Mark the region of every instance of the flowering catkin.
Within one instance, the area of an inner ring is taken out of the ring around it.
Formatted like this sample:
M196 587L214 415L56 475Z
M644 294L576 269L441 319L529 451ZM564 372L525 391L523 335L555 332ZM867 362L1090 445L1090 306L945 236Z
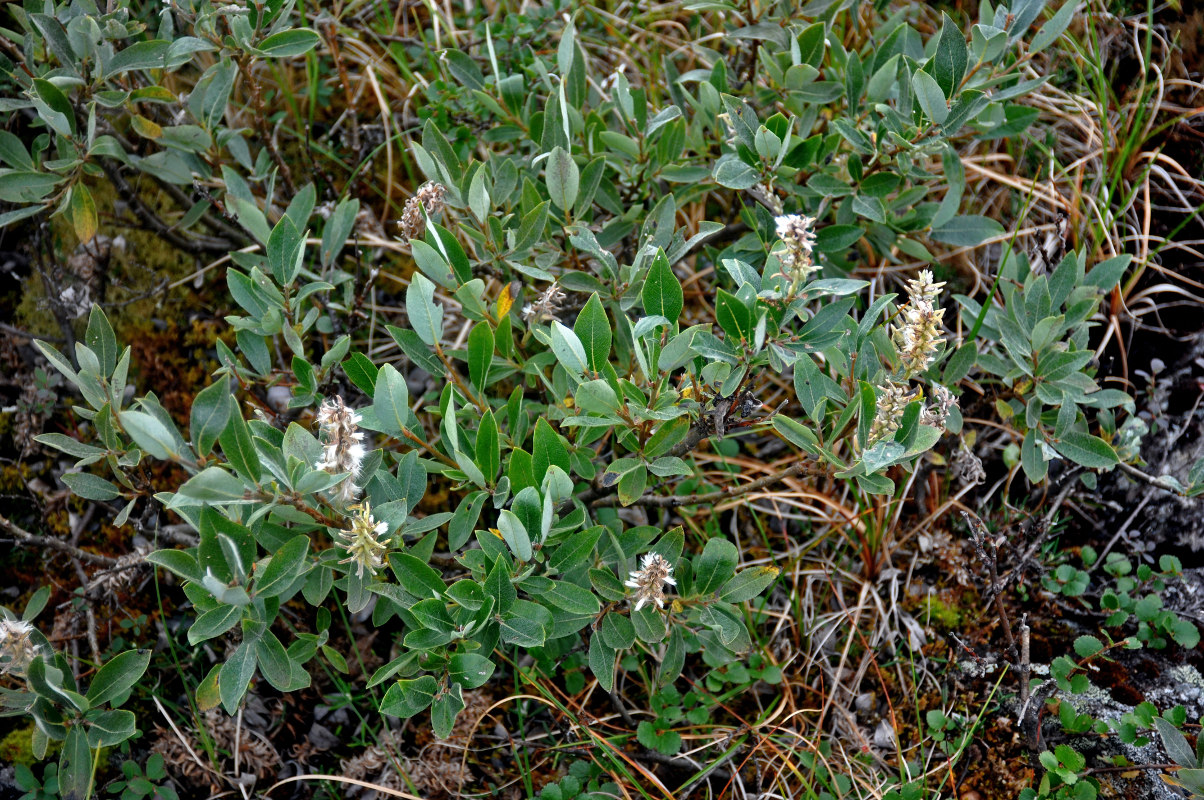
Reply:
M909 302L901 309L902 322L893 328L893 339L899 354L903 380L907 380L925 371L934 357L937 349L944 341L941 335L941 327L944 311L935 306L936 299L945 283L933 281L932 271L922 270L916 279L908 281Z
M871 446L894 433L900 428L902 418L908 404L915 399L918 393L909 390L908 385L888 380L878 387L876 413L869 432L867 446Z
M351 527L335 534L339 545L346 549L349 556L338 563L352 563L356 565L357 577L362 578L366 569L370 576L384 566L384 555L388 551L389 543L387 535L389 525L385 522L376 522L371 513L370 504L366 501L350 509L356 513L351 518Z
M673 566L658 553L649 553L644 556L641 569L630 572L630 578L624 585L635 590L635 610L640 610L644 605L655 603L658 608L663 608L665 599L664 589L665 585L676 586L676 581L672 576Z
M796 290L814 273L818 271L812 260L812 252L817 237L813 229L817 219L802 215L783 215L775 218L777 235L786 246L786 253L782 256L783 272L792 282L792 290Z
M922 412L920 420L922 424L943 428L952 409L958 407L958 399L945 387L937 384L933 390L933 404L925 407Z
M324 446L322 458L316 463L315 467L334 474L348 473L348 477L340 483L334 498L344 504L356 498L360 492L356 483L365 453L365 449L362 443L363 433L356 429L362 417L353 410L346 407L341 397L337 396L322 403L317 415Z
M527 322L549 322L555 319L561 303L565 300L566 295L557 284L553 282L535 301L524 306L521 313L523 320Z
M37 654L37 647L32 640L31 634L34 628L28 622L0 617L0 675L11 673L17 676L23 676L27 668Z
M423 236L426 225L426 219L439 216L445 208L446 187L429 180L421 186L413 197L406 201L399 224L402 235L407 241Z

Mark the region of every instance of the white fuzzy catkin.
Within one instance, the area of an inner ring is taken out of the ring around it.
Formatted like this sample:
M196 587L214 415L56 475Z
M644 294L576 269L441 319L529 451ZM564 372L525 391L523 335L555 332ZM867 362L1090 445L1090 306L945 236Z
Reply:
M814 228L817 219L803 215L792 214L775 217L777 235L786 246L786 252L782 256L783 274L792 281L792 290L798 290L819 268L813 264L813 249L816 239Z
M913 391L905 384L888 380L878 388L876 413L869 432L867 446L871 446L896 432L900 427L903 415L908 404L918 396L918 392Z
M9 674L24 676L26 669L37 654L37 646L33 643L31 635L33 629L32 625L25 621L0 617L0 675Z
M333 474L348 473L347 477L337 487L333 499L344 505L354 500L360 491L356 482L366 451L362 443L364 434L356 429L362 417L353 410L346 407L342 398L337 396L325 401L319 409L317 417L324 446L322 457L314 466Z
M941 327L944 311L934 304L945 282L933 282L933 273L928 270L922 270L917 278L908 282L909 301L900 311L901 323L894 326L893 339L899 354L903 380L907 380L923 372L931 363L944 339L941 335Z
M645 605L656 603L658 608L663 608L665 600L664 589L666 585L675 586L676 582L672 576L673 566L658 553L649 553L644 556L641 568L630 573L630 578L624 585L635 590L635 610L639 610Z

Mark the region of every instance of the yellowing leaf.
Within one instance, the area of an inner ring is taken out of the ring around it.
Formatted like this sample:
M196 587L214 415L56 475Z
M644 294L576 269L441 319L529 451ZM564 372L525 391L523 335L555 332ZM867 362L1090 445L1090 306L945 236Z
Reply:
M137 133L145 138L156 139L162 135L162 128L156 123L140 115L135 115L131 121L132 126Z
M67 208L67 213L75 232L81 243L90 242L97 232L98 220L97 213L94 201L87 187L81 183L77 183L72 187Z
M514 296L512 294L514 283L505 285L498 298L497 304L498 318L499 320L508 315L514 303Z

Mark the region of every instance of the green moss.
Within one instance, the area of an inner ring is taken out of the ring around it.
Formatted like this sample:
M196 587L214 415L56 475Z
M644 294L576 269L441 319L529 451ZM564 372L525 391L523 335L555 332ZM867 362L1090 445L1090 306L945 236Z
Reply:
M196 290L190 286L180 287L164 296L159 290L162 286L193 273L197 266L195 257L172 246L155 233L124 225L102 225L97 234L126 240L124 247L112 249L107 266L109 288L105 300L106 310L120 341L130 341L124 335L128 327L135 330L154 318L184 318L186 309L196 302ZM16 310L17 326L37 336L61 336L62 332L48 306L45 285L36 272L23 281L21 300ZM51 220L50 236L59 261L65 265L79 243L69 223L61 216ZM171 198L147 186L141 191L141 199L150 211L166 221L175 222L187 209L176 208ZM97 182L89 187L98 209L111 208L120 199L110 184ZM88 319L86 313L72 322L76 335L81 338ZM63 277L63 286L79 282L79 278L69 274Z
M921 620L926 623L930 623L935 627L947 630L958 630L962 624L962 611L946 603L937 596L929 594L925 596L921 606Z
M0 741L0 763L19 764L30 766L38 761L33 752L32 739L35 725L31 724L24 728L13 730ZM56 743L51 742L52 749Z

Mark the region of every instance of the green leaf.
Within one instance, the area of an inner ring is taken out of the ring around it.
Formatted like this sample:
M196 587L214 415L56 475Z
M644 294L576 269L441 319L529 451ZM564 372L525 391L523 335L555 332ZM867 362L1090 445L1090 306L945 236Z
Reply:
M0 201L12 203L36 203L52 192L62 179L53 174L27 171L8 171L0 174Z
M322 242L320 248L321 263L325 266L329 266L340 251L353 230L355 221L359 211L359 199L345 199L338 204L327 222L323 231Z
M930 234L931 238L937 241L956 246L972 247L980 244L989 238L1000 236L1004 233L1003 226L998 222L990 218L979 215L961 215L954 218L938 228L933 229Z
M4 130L0 132L0 160L13 169L28 171L36 171L35 165L22 139L9 131Z
M579 169L571 155L558 145L552 151L549 157L546 172L547 187L549 196L553 204L563 211L571 209L576 199L579 189L580 176Z
M107 65L106 77L112 77L131 70L139 70L160 69L164 67L166 57L171 46L170 42L162 40L148 40L134 43L114 55Z
M475 450L476 456L476 462L482 473L486 482L492 485L496 479L501 466L501 448L496 421L492 410L487 410L482 416L479 423Z
M588 654L588 660L591 671L597 680L600 687L608 693L614 691L615 667L615 662L617 651L603 643L601 636L596 632L591 636Z
M11 224L38 214L44 210L42 206L32 205L23 208L19 208L4 213L0 213L0 228L3 228ZM0 176L0 183L3 183L3 176Z
M51 589L47 586L42 586L31 596L26 605L21 617L22 621L29 622L36 618L45 607L51 595Z
M935 123L941 125L948 117L950 111L945 93L937 80L927 72L921 70L915 72L912 77L912 88L916 98L925 115Z
M442 598L446 592L446 586L440 574L420 559L408 553L403 553L390 556L390 562L394 573L402 587L411 594L421 598Z
M727 602L736 603L745 601L754 598L775 581L780 572L779 567L761 566L742 570L725 583L719 593L719 599Z
M258 485L261 469L258 456L247 424L238 408L233 408L229 421L219 438L219 442L223 452L230 464L243 479Z
M533 554L532 544L528 531L518 516L508 509L504 509L500 513L498 521L498 528L504 541L518 560L525 562L531 561Z
M551 326L551 347L559 363L571 374L580 377L588 368L588 362L585 349L581 341L573 330L564 325L558 320L553 320Z
M415 239L410 241L411 251L417 265L425 275L445 289L454 291L459 284L450 264L436 248L424 241Z
M378 370L366 356L361 353L355 352L342 364L343 372L353 384L368 396L374 396Z
M671 629L664 656L658 669L657 680L658 686L663 687L671 685L681 673L684 665L685 653L685 645L681 627L674 625Z
M536 423L533 442L532 463L532 475L536 486L541 486L549 466L554 465L558 466L568 474L571 470L571 466L568 451L561 438L544 417L540 417Z
M383 364L376 377L373 407L382 432L395 436L401 436L407 425L410 412L408 390L405 380L392 364Z
M1044 24L1033 38L1027 52L1029 56L1035 55L1056 41L1063 33L1073 19L1079 4L1076 0L1067 0L1053 17Z
M1109 469L1119 463L1119 458L1113 448L1101 438L1089 434L1071 431L1067 433L1059 440L1053 442L1053 447L1063 456L1089 469Z
M815 249L821 253L830 254L842 252L855 244L861 239L865 232L863 228L857 225L839 224L825 226L817 231Z
M119 418L122 426L141 450L160 460L170 460L179 456L177 440L162 421L148 413L138 411L128 410L120 413Z
M942 13L943 21L941 32L931 67L933 75L945 97L953 98L966 71L968 59L967 45L961 29L946 13Z
M151 653L149 649L126 651L114 657L98 670L92 681L86 696L90 703L94 707L117 700L117 706L142 676L150 662Z
M80 459L90 458L94 461L100 456L104 455L106 451L103 447L98 447L82 443L71 437L63 434L51 433L49 434L39 434L34 437L35 441Z
M195 645L221 635L235 626L243 618L243 607L232 605L220 605L199 615L189 628L187 637L190 645Z
M92 757L84 727L80 725L72 725L68 731L60 757L58 768L58 784L59 792L64 800L82 800L89 795L92 771Z
M407 290L406 297L407 312L412 329L427 346L435 347L442 338L443 326L443 308L433 300L435 285L423 275L415 273Z
M461 501L448 526L448 536L449 548L452 552L456 552L469 540L476 525L488 493L482 491L468 494Z
M159 550L146 555L146 560L161 567L178 576L191 581L199 581L202 575L195 557L188 553L180 550Z
M431 712L432 728L436 736L440 739L446 739L452 735L456 718L466 705L462 695L462 688L458 685L453 685L450 689L439 696L434 701Z
M522 253L529 249L535 244L542 239L546 227L549 214L549 201L543 201L526 213L523 217L515 239L514 253Z
M517 613L513 613L501 619L500 628L500 634L503 642L527 648L542 647L547 640L547 628L536 619ZM542 609L542 607L528 602L527 605ZM518 600L516 606L527 601ZM550 613L543 609L550 621Z
M646 748L671 756L676 754L680 749L682 740L680 734L666 726L658 731L659 719L657 723L647 720L642 720L637 727L637 739Z
M684 303L684 296L680 282L671 268L663 250L658 250L644 283L641 296L646 314L663 316L673 323L678 322Z
M136 715L130 710L92 710L85 716L88 742L91 748L110 747L120 744L136 734Z
M120 489L111 482L91 473L67 473L62 476L63 481L73 493L84 499L105 502L112 500L120 496Z
M256 661L253 651L254 641L245 639L222 666L219 673L218 684L222 704L227 714L234 715L245 694L255 670Z
M280 32L269 36L259 43L257 49L262 55L272 58L283 58L301 55L313 49L320 41L320 35L311 29L294 29Z
M1189 650L1194 650L1200 642L1201 638L1199 630L1195 624L1189 620L1180 618L1173 623L1171 630L1172 637L1177 644Z
M474 387L479 391L484 389L486 385L495 347L495 338L493 330L488 323L483 321L475 324L467 339L467 356L470 380Z
M54 130L62 136L69 138L76 136L76 121L73 109L67 96L51 81L36 77L32 82L34 93L34 104L43 120Z
M1164 749L1173 762L1183 767L1196 769L1199 765L1195 753L1182 733L1169 721L1161 717L1154 718L1154 724L1162 741Z
M282 691L288 691L292 682L292 666L289 656L275 634L268 630L256 641L255 646L256 659L261 673L274 687Z
M468 195L468 203L470 211L479 223L483 223L488 215L490 207L490 199L488 190L485 184L485 169L478 169L473 176L470 185Z
M178 497L204 502L222 503L244 500L247 490L242 480L219 467L213 466L205 469L185 482L177 491Z
M453 682L467 689L475 689L486 683L494 673L496 666L492 661L481 655L473 653L459 653L451 657L448 668L449 676Z
M1082 658L1086 658L1094 655L1098 653L1103 649L1103 645L1097 637L1086 635L1077 637L1074 641L1073 646L1076 653Z
M1118 284L1132 260L1132 254L1123 254L1098 263L1086 275L1086 283L1097 287L1104 291L1110 291Z
M1034 484L1043 481L1048 473L1048 462L1045 458L1041 445L1038 441L1038 432L1034 429L1030 429L1026 434L1021 447L1021 463L1028 480Z
M233 411L233 399L228 381L223 377L219 377L214 383L199 392L194 399L190 414L190 433L193 444L199 456L207 456L226 427Z
M556 607L572 613L594 615L599 613L601 606L597 596L588 590L567 581L553 581L551 587L540 596L542 600Z
M651 606L646 606L637 610L633 609L630 614L630 618L637 636L641 641L651 644L661 643L667 634L665 618L659 611Z
M276 224L271 231L266 250L270 272L278 284L286 286L292 283L303 256L304 240L291 218L285 214Z
M644 455L649 458L656 458L666 454L675 446L685 439L688 434L690 426L689 420L685 415L663 423L659 426L645 444Z
M306 557L310 541L307 535L301 534L290 539L273 555L261 575L257 576L255 586L256 595L262 597L274 597L283 593L293 584Z
M609 320L598 294L594 292L579 313L573 329L584 347L589 369L595 372L601 372L609 357L612 344L612 332Z
M548 560L549 571L558 573L563 572L569 572L590 562L590 556L598 542L604 529L599 525L573 534L553 551Z
M967 376L977 360L978 353L977 344L973 341L968 341L957 348L957 349L945 364L942 376L943 383L949 386L954 386Z
M733 157L718 161L714 169L713 178L718 184L726 188L738 190L743 190L751 188L761 180L760 174L753 168L738 158Z
M715 304L716 320L729 339L733 341L745 340L749 342L753 340L753 325L751 311L740 299L722 289L718 289Z
M116 366L119 353L118 345L112 328L106 316L99 306L95 305L91 309L88 325L85 336L85 343L96 355L101 365L101 377L107 377L112 374Z
M623 476L618 480L617 493L621 504L626 507L631 505L642 497L647 483L647 468L641 464L621 475Z
M694 593L699 596L706 596L720 588L734 575L739 555L736 546L725 539L716 537L708 540L702 552L696 559L694 569Z

